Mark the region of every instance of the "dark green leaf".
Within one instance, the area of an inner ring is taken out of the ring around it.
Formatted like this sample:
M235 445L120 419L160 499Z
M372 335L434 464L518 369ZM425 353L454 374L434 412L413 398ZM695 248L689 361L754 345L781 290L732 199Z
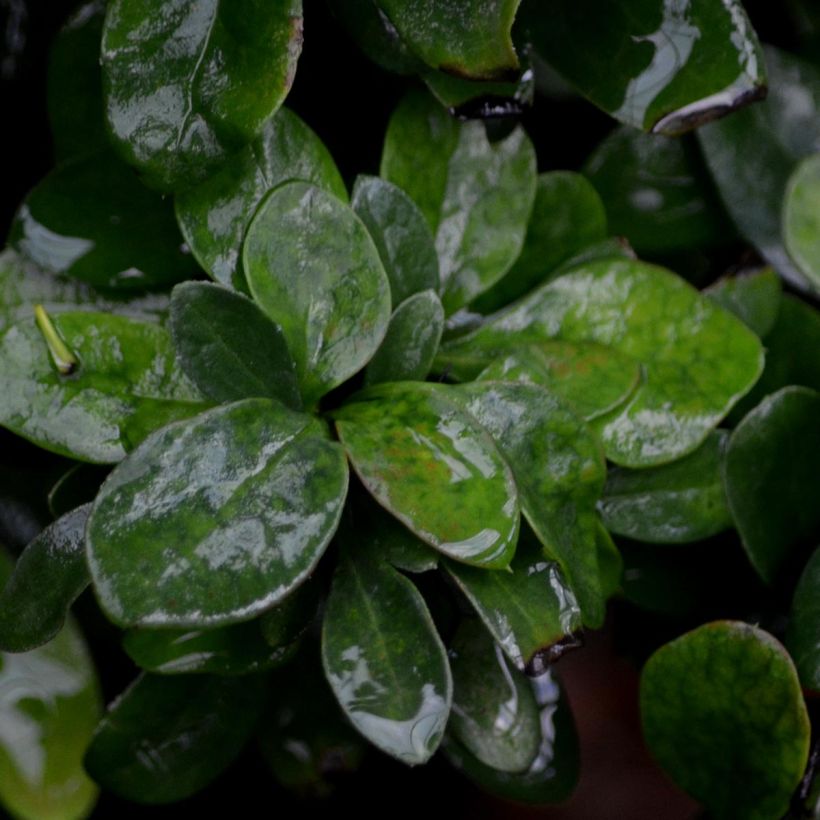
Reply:
M363 383L370 385L390 381L411 381L424 380L429 373L439 346L444 325L444 312L438 297L432 289L410 296L392 314L384 340L365 370Z
M310 627L315 618L320 600L323 599L326 591L323 584L319 582L314 574L308 578L298 587L289 594L278 604L265 611L259 619L259 625L263 636L268 645L276 649L297 647L300 640Z
M10 244L45 271L77 278L96 287L123 290L140 290L167 285L195 275L199 268L184 247L174 218L172 204L142 185L133 170L107 151L73 159L54 170L30 192L17 213L9 238Z
M276 0L272 3L183 0L112 0L107 9L101 51L108 126L121 154L139 168L153 185L169 191L202 179L231 153L257 137L270 116L279 108L292 83L302 39L302 0Z
M53 362L47 341L33 319L11 326L0 339L0 424L45 448L67 456L98 463L115 463L140 441L138 436L177 418L187 417L206 407L198 392L177 367L169 333L158 325L129 318L101 313L63 313L52 318L58 335L79 362L71 375L62 375Z
M334 578L323 621L322 654L324 669L333 691L343 709L359 732L385 752L410 765L426 762L439 745L450 710L452 695L452 680L445 650L422 597L410 581L369 551L359 550L342 558Z
M341 447L329 441L321 423L267 399L250 399L216 408L193 419L170 425L155 433L109 476L98 494L87 528L88 563L99 602L113 621L124 626L208 627L246 620L279 602L311 573L336 529L347 489L347 469Z
M810 545L820 530L820 506L817 502L818 491L817 465L820 458L820 393L803 387L787 387L768 397L745 417L732 434L724 462L724 478L729 506L751 563L765 581L772 582L784 561L793 551Z
M741 4L735 0L692 0L683 4L645 0L625 0L602 9L598 0L556 0L546 15L539 0L526 0L519 11L522 40L532 44L533 50L594 103L621 122L656 133L677 135L765 96L765 69L760 45Z
M782 227L785 246L792 260L816 291L820 289L820 248L817 238L820 233L820 217L817 212L820 208L820 155L813 155L802 161L793 172L788 183L783 204Z
M294 363L280 328L273 322L248 298L219 286L200 282L190 282L176 286L171 297L170 330L184 370L204 394L217 401L224 402L250 397L266 397L278 399L293 409L300 409L301 403Z
M545 560L540 546L534 537L526 537L523 533L509 573L490 572L449 561L444 566L470 601L495 640L519 670L540 672L567 649L578 644L570 634L581 626L580 610L574 595L563 579L557 564Z
M786 644L794 661L802 684L805 688L816 692L820 691L820 627L820 548L814 552L805 568L795 591L787 635Z
M606 238L607 232L607 218L602 201L589 181L579 174L565 171L556 171L539 175L534 203L521 253L508 272L489 290L473 303L473 307L481 313L490 313L522 296L534 287L549 279L560 265L587 247Z
M376 249L364 226L348 206L330 194L308 183L292 182L275 189L263 202L249 228L243 250L243 265L252 294L261 307L282 329L293 357L306 404L310 404L360 370L373 355L384 337L390 317L390 287Z
M359 176L354 185L351 203L353 209L366 226L375 244L390 283L393 309L415 294L430 289L438 291L439 287L438 261L433 237L429 227L418 207L402 189L383 179L369 176Z
M221 284L243 290L247 289L241 261L241 247L248 225L265 194L287 180L300 179L327 190L345 201L347 197L345 186L329 152L313 131L293 112L282 107L265 125L260 135L251 143L230 157L223 166L201 183L179 193L176 197L176 212L179 226L195 257L210 276Z
M686 543L704 539L731 527L734 522L728 508L722 481L721 468L728 440L728 432L720 430L712 433L698 449L684 458L666 465L646 470L616 468L609 473L605 491L598 507L608 531L642 541L653 543Z
M598 520L596 531L596 541L601 591L605 601L620 591L624 572L624 561L618 548L604 525Z
M359 477L378 502L428 544L458 560L490 568L506 568L515 549L519 522L519 506L512 475L489 435L443 389L424 383L398 383L373 387L334 413L338 434Z
M482 122L456 123L430 96L411 92L400 104L389 122L381 163L381 175L407 192L420 208L435 235L442 285L442 301L448 314L455 312L489 288L507 272L521 251L535 195L536 179L536 159L533 147L523 130L518 128L500 142L491 145Z
M542 738L539 710L529 680L509 665L501 650L480 623L474 619L466 619L461 624L448 651L453 678L453 709L448 728L459 742L482 763L496 770L506 772L525 772L537 756Z
M54 519L58 518L93 500L102 482L110 470L107 466L92 465L83 463L74 463L57 480L49 490L47 499L48 509Z
M706 299L684 281L661 268L625 259L611 259L588 263L532 292L529 296L489 318L485 324L443 346L442 362L450 354L483 349L490 351L509 349L512 342L523 345L558 339L573 342L595 342L609 346L643 364L645 377L626 405L597 421L608 458L622 466L643 467L668 462L695 450L743 394L755 383L763 366L763 353L759 340L741 322Z
M704 293L715 302L738 317L761 338L766 337L774 327L780 310L782 288L780 280L772 268L765 268L759 271L739 276L721 278Z
M84 531L91 505L85 505L65 515L47 528L28 545L18 560L11 578L0 593L0 650L7 652L25 652L49 642L62 628L70 606L89 583L89 578L84 549Z
M126 799L148 804L174 802L197 792L224 770L242 749L256 725L262 709L266 679L260 676L224 677L205 675L156 676L145 674L138 678L111 706L99 725L85 757L85 768L102 787Z
M642 673L640 698L644 734L651 751L675 782L703 803L715 819L774 820L787 812L791 795L802 777L809 751L809 723L794 666L782 646L766 632L741 622L719 621L701 627L660 648L648 661Z
M456 76L444 72L427 69L422 72L422 77L430 91L442 105L458 117L466 119L488 119L494 116L508 116L519 113L526 106L532 103L534 88L531 72L523 72L517 81L477 81Z

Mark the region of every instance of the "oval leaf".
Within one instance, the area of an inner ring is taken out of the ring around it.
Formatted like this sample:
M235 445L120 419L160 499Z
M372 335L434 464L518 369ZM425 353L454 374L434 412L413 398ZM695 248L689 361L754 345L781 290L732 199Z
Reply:
M815 692L820 692L820 617L820 548L814 552L806 567L795 590L787 635L786 644L795 663L802 685L806 688Z
M214 409L195 418L167 426L146 440L103 484L92 511L87 530L88 561L96 593L104 610L114 622L124 626L214 626L249 619L281 600L310 574L336 529L347 489L347 469L340 446L327 440L320 423L266 399L250 399Z
M812 284L815 290L820 290L820 245L817 238L820 233L820 217L817 212L820 208L820 155L814 155L802 161L793 172L788 182L783 205L783 234L785 245L791 258L801 272Z

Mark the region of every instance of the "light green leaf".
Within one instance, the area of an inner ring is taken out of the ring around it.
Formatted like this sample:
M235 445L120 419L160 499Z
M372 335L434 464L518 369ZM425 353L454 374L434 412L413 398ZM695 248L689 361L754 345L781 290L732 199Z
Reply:
M783 203L782 229L785 246L791 258L801 272L812 284L815 290L820 290L820 244L817 239L820 232L820 217L817 212L820 208L820 155L815 154L802 161L795 169L788 182Z

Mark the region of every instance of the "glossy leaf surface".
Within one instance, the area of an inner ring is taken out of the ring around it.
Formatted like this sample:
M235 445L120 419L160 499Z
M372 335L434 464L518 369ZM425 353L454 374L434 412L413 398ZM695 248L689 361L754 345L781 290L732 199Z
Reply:
M393 312L383 341L366 368L364 376L365 386L390 381L423 381L430 371L438 349L444 327L444 313L440 300L434 291L428 290L409 297Z
M820 691L820 550L816 550L806 566L795 590L786 641L786 645L797 669L802 686L814 692Z
M300 179L311 183L345 200L347 195L344 183L328 151L316 135L297 115L283 107L265 125L259 137L226 160L224 164L204 181L177 194L175 201L178 224L195 257L212 278L221 284L243 290L247 288L241 264L241 247L248 225L265 194L287 180Z
M702 540L731 527L734 523L724 493L721 467L728 440L728 432L719 430L712 433L697 450L680 460L648 470L632 470L617 468L609 472L604 496L598 505L606 528L612 533L651 543L684 543Z
M386 563L362 549L343 556L336 572L323 621L322 656L326 676L337 699L356 729L383 751L410 765L426 762L439 745L450 710L452 695L452 681L446 653L423 599L411 582Z
M776 324L780 310L782 289L781 282L774 270L765 268L759 271L740 276L722 278L705 291L706 295L719 305L737 316L762 339L767 336Z
M260 207L249 228L243 251L243 265L252 294L259 305L282 329L294 362L306 404L314 402L362 368L375 352L384 337L390 317L390 287L375 247L364 226L349 207L330 194L308 183L292 182L275 189Z
M60 338L79 361L73 374L62 375L53 362L47 342L32 318L10 327L0 339L0 424L52 452L97 463L116 463L150 431L177 418L187 417L205 408L200 395L178 368L169 333L156 324L102 313L65 313L53 317L53 324Z
M562 577L557 564L546 560L536 539L522 535L510 573L490 572L449 561L444 566L470 601L492 636L519 670L542 671L550 661L559 657L566 648L577 645L570 633L581 626L580 610L575 596Z
M94 779L104 788L126 799L149 804L173 802L195 793L216 777L238 754L250 736L259 718L263 704L265 679L257 675L236 678L205 675L158 676L143 674L110 706L107 714L100 723L85 757L85 766Z
M170 316L171 333L184 370L205 396L220 402L252 397L264 397L277 399L293 409L300 409L301 403L294 363L280 328L263 313L250 299L219 286L200 282L188 282L175 288L172 296Z
M107 150L73 159L54 170L29 193L17 214L9 236L10 244L45 271L79 279L99 288L133 290L161 287L195 275L198 269L194 260L184 249L170 203L141 184L134 171Z
M91 505L85 505L65 515L48 527L28 545L18 560L11 578L0 593L0 650L7 652L25 652L47 643L59 632L63 625L70 606L89 583L84 548L84 530Z
M347 489L347 467L340 447L327 439L321 423L266 399L251 399L220 407L156 432L108 477L96 499L87 530L88 562L98 599L111 620L121 625L196 627L214 626L248 619L281 600L310 574L336 529Z
M489 568L506 568L512 556L518 534L519 508L513 477L489 435L445 392L423 383L403 383L373 387L334 413L337 431L356 472L375 499L420 538L455 559Z
M510 666L501 649L476 619L466 619L460 625L448 652L453 678L453 706L449 729L462 745L484 764L498 771L524 772L538 755L541 738L539 711L529 680Z
M649 0L626 0L603 10L595 0L558 0L547 16L537 0L527 0L518 12L523 39L532 44L536 53L600 108L624 123L656 133L676 135L728 113L765 95L765 68L760 45L741 4L735 0L688 0L678 3Z
M763 579L771 583L791 552L811 545L820 529L820 508L816 502L818 484L816 467L820 453L820 393L803 387L787 387L765 399L745 417L732 434L726 454L724 477L729 506L751 562Z
M800 162L791 176L786 189L782 215L784 243L790 256L800 271L812 284L815 290L820 290L820 244L818 240L820 225L820 156L814 155Z
M788 809L790 797L800 780L808 757L809 723L794 666L782 646L765 631L741 622L720 621L702 626L663 646L649 659L642 673L640 697L644 736L654 756L678 785L704 804L716 819L741 818L752 820L770 820L781 817Z
M448 314L455 312L489 288L505 274L520 253L535 195L536 179L536 160L533 147L523 130L518 128L503 140L494 144L489 143L483 122L457 124L430 96L413 93L404 98L390 119L381 161L381 175L406 191L420 208L434 233L440 268L443 304Z
M439 290L438 258L431 230L419 208L402 189L386 180L370 176L359 176L354 184L351 206L367 228L375 244L390 283L393 310L412 295L427 290Z
M582 265L493 316L475 330L444 346L444 355L483 348L489 351L507 348L514 337L517 344L531 344L554 338L572 342L595 342L609 346L643 364L645 378L625 406L600 421L600 431L608 459L623 466L642 467L671 461L694 450L744 393L755 383L763 366L763 351L757 338L733 316L709 302L686 283L661 268L625 259L608 259Z
M292 83L302 39L302 0L276 0L272 3L175 0L170 3L159 0L114 0L107 8L101 51L108 126L121 154L157 187L171 191L203 178L231 153L251 141L281 104Z

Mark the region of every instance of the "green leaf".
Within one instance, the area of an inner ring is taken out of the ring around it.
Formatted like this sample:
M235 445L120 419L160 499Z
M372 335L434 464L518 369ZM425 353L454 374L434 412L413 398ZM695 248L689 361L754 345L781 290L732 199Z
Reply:
M172 424L152 435L108 477L96 499L87 528L88 561L97 597L110 619L123 626L210 627L249 619L280 601L310 575L336 529L347 489L347 470L341 447L327 439L321 423L266 399L249 399L213 409L190 420Z
M48 491L47 499L49 512L54 519L58 518L93 500L98 492L99 487L110 471L109 467L75 462L54 483Z
M338 434L360 479L377 501L425 542L457 560L493 569L507 567L514 551L519 527L519 506L512 474L489 435L457 404L455 395L427 383L397 383L373 387L333 413Z
M532 104L534 93L533 73L527 71L519 75L518 81L478 81L455 76L441 71L422 69L422 78L430 91L436 99L454 115L461 119L490 119L494 117L514 116L523 112L527 106Z
M306 579L303 583L289 594L279 603L264 612L258 620L261 633L268 645L276 649L298 648L299 642L311 626L316 616L320 601L324 599L326 591L324 583L319 583L316 573Z
M265 124L259 137L226 160L224 164L204 181L176 194L175 203L178 224L195 257L210 276L218 283L245 291L247 287L241 261L241 247L248 225L265 194L285 181L299 179L309 182L346 201L347 195L344 183L328 151L316 134L294 113L283 107Z
M0 804L15 818L22 820L81 820L89 815L96 801L98 789L83 770L82 757L102 711L99 687L90 655L75 623L69 618L63 629L47 644L22 654L0 653L0 733Z
M173 0L113 0L107 8L101 51L108 126L120 153L156 187L170 191L203 179L230 154L258 136L270 116L279 108L293 81L302 38L302 0L276 0L272 3L233 3L216 0Z
M805 159L796 167L789 180L785 194L782 217L784 242L789 255L800 271L812 284L815 290L820 290L820 249L818 249L817 237L820 232L820 218L817 213L820 206L820 155L814 155Z
M606 601L621 590L624 572L624 561L618 548L604 525L598 520L596 531L596 540L601 590Z
M774 327L780 310L782 290L781 282L775 271L770 268L766 268L747 274L722 278L705 291L705 295L740 319L762 339L770 333Z
M729 506L751 563L765 581L772 583L787 556L814 543L820 525L820 507L817 503L818 485L816 466L820 457L820 393L803 387L787 387L765 399L743 419L731 435L724 465L724 478Z
M301 402L294 364L281 330L249 298L219 286L200 282L188 282L177 286L171 296L170 328L173 340L185 372L205 395L221 403L251 397L275 398L294 409L300 409Z
M432 233L423 215L410 197L400 188L385 180L370 176L358 176L354 185L351 203L352 208L365 225L375 244L390 283L393 309L415 294L430 289L438 291L439 287L438 259Z
M364 226L348 206L330 194L308 183L292 182L275 189L263 202L249 227L243 250L243 265L252 294L260 306L282 329L295 364L305 403L309 405L360 370L373 355L383 339L390 318L390 288L376 249Z
M536 53L597 106L624 123L659 134L677 135L766 96L765 71L761 47L741 4L735 0L692 0L683 4L643 0L624 0L603 10L597 0L557 0L546 15L539 0L525 0L519 12L520 39L530 44Z
M522 534L510 573L489 572L450 561L445 562L445 568L469 600L495 640L519 670L539 673L568 649L578 645L571 633L581 626L580 610L574 595L562 577L557 564L545 560L540 546L534 537Z
M616 468L609 473L604 494L599 504L599 509L605 525L610 532L637 540L660 544L687 543L705 539L731 527L733 523L724 492L721 469L729 437L726 431L719 430L712 433L696 451L677 461L647 470L633 470Z
M52 318L57 335L79 361L73 373L63 376L53 362L46 338L32 319L9 327L0 339L0 424L52 452L96 463L116 463L139 442L141 435L170 421L192 415L206 407L199 394L177 367L169 333L156 324L110 314L65 312Z
M596 542L597 518L596 505L606 481L606 465L599 441L583 421L568 409L561 400L540 386L521 383L482 382L454 388L465 408L490 433L513 472L523 514L543 545L548 556L558 561L580 605L585 623L597 628L603 624L605 599L601 591Z
M536 181L536 161L534 149L524 131L519 127L499 143L490 144L482 122L456 123L430 96L411 92L400 104L389 121L381 163L381 175L406 191L420 208L435 235L442 286L442 301L448 314L455 312L489 288L505 274L521 252L535 195Z
M57 161L60 163L71 157L105 148L107 144L102 98L102 84L99 56L105 6L103 0L94 0L83 4L75 11L54 40L49 57L47 80L47 107Z
M698 136L708 166L725 207L741 234L756 246L768 263L791 282L805 287L805 278L796 268L783 245L781 211L788 180L799 160L816 152L820 133L820 69L794 56L768 47L765 54L770 79L770 88L767 100L698 131Z
M539 751L527 771L519 773L504 772L489 767L475 757L448 733L443 750L450 762L483 790L500 797L520 803L538 805L564 802L573 791L577 782L580 763L578 738L567 700L556 679L549 670L531 682L540 711L541 733Z
M600 142L583 169L602 198L612 234L625 236L639 253L654 254L709 248L732 240L732 230L711 184L696 142L691 138L677 139L645 134L623 125Z
M410 765L427 762L439 745L450 710L452 695L452 680L445 650L422 597L411 582L390 566L364 550L343 554L335 575L323 620L322 655L324 670L335 696L357 730L380 749Z
M448 652L453 679L453 709L448 728L457 740L482 763L498 771L521 772L528 770L538 753L542 737L539 710L530 683L520 672L511 668L502 651L476 619L465 619L460 625Z
M31 191L19 209L9 235L10 244L45 271L77 278L96 287L117 290L142 290L164 286L195 275L199 269L192 257L185 251L175 222L171 203L143 186L133 171L107 150L73 159L54 170Z
M485 324L444 346L442 358L465 351L508 349L513 339L518 345L536 344L548 339L605 344L643 364L645 378L626 404L598 422L607 457L621 466L642 467L668 462L695 450L743 394L753 386L763 368L763 353L759 340L741 322L709 301L681 279L660 268L631 260L615 258L588 263L545 285L513 305L489 318Z
M128 800L149 804L175 802L196 793L226 768L242 749L257 724L263 706L266 680L263 676L225 677L202 675L158 676L143 674L112 704L97 729L85 757L85 768L102 787Z
M602 200L589 181L579 174L566 171L555 171L538 175L534 203L521 253L507 273L491 288L473 303L473 308L482 313L490 313L522 296L534 287L551 278L560 265L589 246L607 238L607 217Z
M413 381L424 380L429 372L438 349L444 327L444 313L439 298L433 290L427 290L409 297L393 313L384 339L365 370L364 379L365 386L390 381Z
M803 687L815 692L820 691L820 642L817 637L820 633L820 562L820 548L814 552L805 568L795 590L786 640L786 645L794 661Z
M47 643L61 630L71 605L89 583L89 578L84 549L84 531L91 505L85 505L62 517L48 527L28 545L18 560L12 576L0 593L0 650L7 652L25 652Z
M769 633L741 622L719 621L702 626L661 647L648 661L642 673L640 695L644 736L654 756L676 783L705 805L715 819L742 818L746 820L775 820L787 811L791 795L802 777L809 750L809 722L794 666L782 646Z
M519 65L512 40L511 31L520 0L468 0L458 3L439 3L434 0L418 0L412 4L400 0L377 0L377 4L411 51L429 66L462 77L474 79L490 79L505 78L518 69Z

